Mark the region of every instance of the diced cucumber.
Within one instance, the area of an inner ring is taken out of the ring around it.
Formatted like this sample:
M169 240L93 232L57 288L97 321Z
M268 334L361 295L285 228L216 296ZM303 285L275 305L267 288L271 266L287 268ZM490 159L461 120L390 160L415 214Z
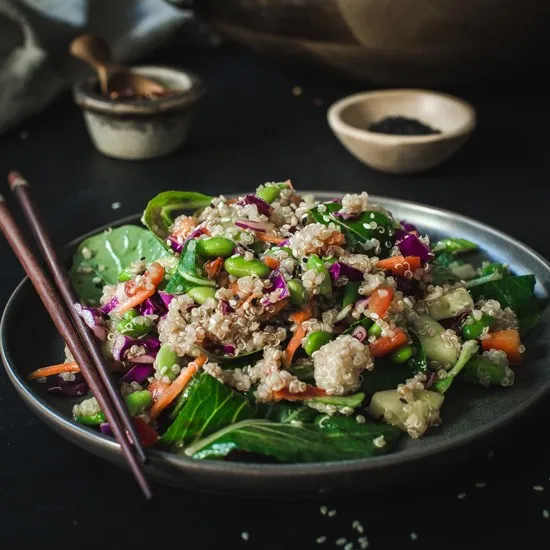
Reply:
M456 362L460 352L453 346L447 347L442 337L445 330L437 321L426 315L421 315L419 318L416 332L428 359L439 362L443 368L448 369L452 367Z
M414 399L408 403L397 390L386 390L373 394L367 413L375 420L382 420L399 428L414 438L420 437L430 426L439 420L439 413L445 397L440 393L424 390L417 390L413 391Z
M451 318L456 316L468 310L473 309L474 305L473 299L465 288L457 288L449 292L434 300L423 301L423 305L427 308L430 317L436 320Z

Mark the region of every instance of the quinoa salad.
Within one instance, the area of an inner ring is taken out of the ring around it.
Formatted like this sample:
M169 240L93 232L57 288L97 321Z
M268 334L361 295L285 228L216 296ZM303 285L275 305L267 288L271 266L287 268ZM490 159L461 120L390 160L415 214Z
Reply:
M299 192L288 182L261 184L253 193L231 198L184 191L165 191L149 201L142 218L143 226L126 225L100 233L79 244L69 275L82 303L74 305L100 343L144 445L198 459L248 460L274 462L316 462L363 458L388 453L402 437L419 438L441 423L446 399L453 399L453 385L478 384L493 392L511 385L525 354L524 337L541 317L533 275L514 275L507 265L486 261L472 262L478 245L458 236L432 241L407 221L395 219L387 209L372 203L366 191L323 202ZM28 378L48 385L48 390L74 398L73 420L112 436L109 424L67 349L65 362L36 370Z

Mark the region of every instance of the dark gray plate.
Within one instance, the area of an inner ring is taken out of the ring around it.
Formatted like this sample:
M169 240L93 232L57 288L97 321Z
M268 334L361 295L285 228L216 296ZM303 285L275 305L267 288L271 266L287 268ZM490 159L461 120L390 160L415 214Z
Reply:
M443 424L419 441L406 439L393 454L375 458L327 463L299 464L270 464L200 461L158 451L151 451L150 477L168 483L197 490L259 496L301 496L332 492L357 492L416 477L429 470L464 456L532 409L550 391L550 370L548 366L550 334L550 311L546 307L540 324L526 339L527 352L524 365L517 369L517 380L514 387L486 389L478 386L456 384L448 395L443 408ZM17 288L7 304L0 327L2 359L12 383L30 408L60 434L93 453L120 465L124 463L118 444L112 440L71 420L72 397L50 395L41 384L27 383L24 376L35 368L63 360L62 343L30 283L25 279ZM484 256L510 265L517 274L534 273L538 281L537 293L546 300L550 291L550 265L540 256L523 244L504 234L474 220L446 211L409 202L373 196L372 200L391 210L397 218L409 220L434 238L452 236L467 238L479 244ZM138 215L112 224L138 223ZM316 193L321 198L331 198L338 194ZM77 240L66 249L69 255L76 246Z

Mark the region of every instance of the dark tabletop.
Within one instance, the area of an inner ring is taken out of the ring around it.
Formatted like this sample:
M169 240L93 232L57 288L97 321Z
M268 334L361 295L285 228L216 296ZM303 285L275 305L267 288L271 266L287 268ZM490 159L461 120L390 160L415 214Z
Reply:
M341 84L329 78L298 77L296 72L284 71L237 49L226 47L216 50L192 50L159 54L156 60L184 64L204 77L209 89L187 148L164 159L144 162L115 161L102 156L91 145L80 114L68 94L30 122L0 138L0 176L17 167L31 182L37 199L58 242L67 241L95 227L141 210L149 197L171 187L215 193L248 190L263 182L291 178L299 189L363 191L424 202L472 216L509 233L550 259L549 217L550 189L548 174L550 113L545 87L530 89L510 78L476 87L450 90L471 101L478 111L479 128L465 147L445 165L428 174L412 177L395 177L371 171L349 155L332 134L325 120L326 107L335 99L363 88L360 84ZM428 479L411 480L411 485L388 487L386 492L350 498L286 502L260 501L203 495L154 484L155 502L144 503L130 475L67 442L37 419L23 404L5 376L0 376L0 548L26 548L29 543L58 548L104 548L161 547L170 544L177 548L343 548L348 541L360 549L359 537L367 536L370 548L509 548L550 535L550 459L548 421L550 414L548 403L499 440L451 469L439 469ZM5 242L0 239L0 305L4 303L23 273ZM0 189L13 206L4 182ZM337 513L322 515L321 505ZM301 95L291 93L295 86L302 86ZM362 536L358 531L356 520L365 528ZM116 211L110 205L121 202Z

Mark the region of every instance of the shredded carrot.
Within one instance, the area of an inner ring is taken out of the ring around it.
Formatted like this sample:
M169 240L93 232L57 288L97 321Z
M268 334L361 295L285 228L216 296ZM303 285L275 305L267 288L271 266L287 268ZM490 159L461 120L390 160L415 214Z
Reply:
M154 379L147 387L147 390L151 392L154 401L158 400L158 399L171 384L158 379Z
M150 409L150 415L151 419L156 419L160 414L184 389L198 370L207 361L207 356L202 354L196 359L190 363L182 370L178 376L164 391Z
M377 263L377 267L381 269L388 270L397 275L404 276L407 271L413 272L417 269L421 267L421 259L416 256L396 256L394 257L388 258L381 260Z
M274 400L300 401L309 399L317 397L322 397L326 396L326 392L324 389L308 384L303 392L298 393L294 393L290 392L288 388L286 388L273 392Z
M238 294L239 290L238 280L236 280L229 284L228 288L235 294Z
M279 267L279 263L277 259L271 256L267 256L265 257L264 258L264 262L270 269L275 270Z
M522 364L522 354L520 350L521 343L519 331L515 329L509 329L488 333L481 341L483 350L487 351L493 349L504 351L506 354L510 364L516 366Z
M162 282L164 275L164 268L159 264L155 262L150 265L150 266L146 273L146 285L137 287L129 284L134 282L133 280L126 283L128 289L127 294L130 295L129 299L123 302L116 308L115 312L120 315L137 306L143 302L154 294L158 285Z
M394 294L394 289L388 286L386 287L380 287L377 289L370 295L368 305L368 312L378 315L378 318L383 318L391 304Z
M272 310L270 311L266 310L265 315L267 317L272 317L278 314L289 305L289 301L288 297L287 299L280 300L277 302L268 306Z
M270 235L264 234L266 233L256 232L255 235L256 239L260 240L264 242L276 244L278 245L284 242L286 239Z
M302 327L302 323L311 318L311 306L308 304L304 309L294 313L289 316L290 320L297 324L297 327L284 353L283 364L285 368L289 368L291 364L294 355L300 346L302 341L306 334L306 330Z
M338 246L343 244L345 240L344 234L341 232L334 232L331 236L325 243L324 248L328 247L326 246L336 245Z
M220 272L224 262L223 257L219 257L214 260L209 261L204 264L204 268L209 279L214 279Z
M27 377L28 380L32 380L40 378L59 374L64 373L76 373L80 372L80 369L76 362L68 362L49 366L40 368L30 373Z
M401 329L396 329L396 334L392 337L386 336L381 337L368 345L372 356L376 358L382 357L388 354L402 346L408 343L408 339L407 334Z

